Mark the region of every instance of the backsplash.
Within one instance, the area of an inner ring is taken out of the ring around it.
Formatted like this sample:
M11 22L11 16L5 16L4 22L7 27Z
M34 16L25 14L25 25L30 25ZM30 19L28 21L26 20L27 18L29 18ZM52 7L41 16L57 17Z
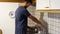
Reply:
M45 14L44 17L45 15L44 19L48 24L48 30L49 34L60 34L60 29L59 31L60 27L60 13L43 13Z

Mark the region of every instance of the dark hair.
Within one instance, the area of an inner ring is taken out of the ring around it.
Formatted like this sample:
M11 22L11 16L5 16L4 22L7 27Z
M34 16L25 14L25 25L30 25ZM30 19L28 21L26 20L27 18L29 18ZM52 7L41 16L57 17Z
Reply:
M29 3L29 1L32 5L32 0L24 0Z

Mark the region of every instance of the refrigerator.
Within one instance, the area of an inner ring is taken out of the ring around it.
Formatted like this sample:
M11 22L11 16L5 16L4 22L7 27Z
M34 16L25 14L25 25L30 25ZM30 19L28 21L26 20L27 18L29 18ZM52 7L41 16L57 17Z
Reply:
M0 29L2 30L2 34L15 34L15 12L19 5L19 3L15 2L0 2Z

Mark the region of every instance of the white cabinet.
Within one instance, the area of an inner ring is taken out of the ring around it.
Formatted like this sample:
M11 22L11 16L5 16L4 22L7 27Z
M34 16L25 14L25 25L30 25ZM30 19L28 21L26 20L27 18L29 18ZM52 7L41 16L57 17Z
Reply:
M15 11L16 11L17 7L18 7L18 3L5 2L0 2L0 27L2 30L3 34L15 34L15 18L10 17L13 16ZM13 15L12 16L12 14L13 14Z
M60 0L37 0L36 3L37 1L36 9L39 10L44 10L47 9L45 10L52 9L60 9Z
M37 0L37 4L36 8L37 10L44 9L48 9L49 5L49 0Z
M50 8L53 9L60 9L60 0L50 0Z

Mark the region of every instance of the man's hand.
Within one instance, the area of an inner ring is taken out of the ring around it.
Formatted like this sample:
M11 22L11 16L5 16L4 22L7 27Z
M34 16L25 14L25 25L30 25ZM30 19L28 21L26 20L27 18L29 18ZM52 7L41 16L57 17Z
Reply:
M46 27L44 23L42 23L41 19L40 21L33 16L31 15L28 16L28 17L38 24L40 24L40 27L43 29L47 28Z

